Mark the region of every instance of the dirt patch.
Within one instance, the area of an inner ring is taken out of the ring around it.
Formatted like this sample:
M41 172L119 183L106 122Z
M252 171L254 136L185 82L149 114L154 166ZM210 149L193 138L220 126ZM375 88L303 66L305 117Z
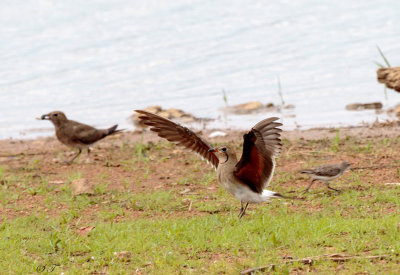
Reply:
M0 183L5 188L16 196L4 198L0 207L0 215L9 219L41 211L51 216L60 216L62 212L71 208L70 204L49 199L50 195L55 196L70 188L71 182L79 178L86 179L95 185L91 203L79 211L79 215L88 221L95 219L101 211L112 212L112 205L126 203L114 197L112 190L128 194L139 194L163 191L172 193L175 197L182 201L181 205L167 211L153 210L151 215L165 217L169 215L183 217L229 211L223 207L213 210L200 210L191 204L190 196L194 196L197 201L215 200L220 188L216 182L213 170L206 162L200 160L195 154L162 140L152 133L146 132L125 132L107 138L94 146L90 157L91 163L85 163L85 151L80 160L71 165L62 164L62 160L68 158L71 151L52 137L29 140L0 140L0 165L5 167ZM398 151L400 143L397 137L400 129L398 124L388 125L377 125L336 129L317 129L283 132L284 144L281 156L278 160L276 171L270 189L289 194L298 194L309 184L310 179L298 173L299 170L313 165L339 162L344 160L350 162L356 174L349 172L331 184L336 188L347 190L366 190L372 186L379 188L396 188L396 186L385 186L389 182L399 182L399 160ZM232 143L240 156L243 131L225 131L228 135L212 138L206 138L212 130L199 133L213 144ZM122 213L110 217L116 222L126 219L135 219L149 214L128 202ZM289 208L294 211L316 212L321 210L323 205L306 200L300 203L289 203ZM324 194L329 193L323 184L316 183L310 191ZM388 214L397 210L393 205L388 204L387 210Z

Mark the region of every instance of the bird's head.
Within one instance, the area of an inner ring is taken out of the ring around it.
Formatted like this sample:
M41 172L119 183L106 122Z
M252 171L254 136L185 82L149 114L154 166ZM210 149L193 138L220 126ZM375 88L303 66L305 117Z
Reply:
M67 121L67 117L66 116L63 112L59 111L54 111L47 114L42 115L41 118L43 120L50 120L53 124L57 126L62 124L63 122Z
M349 169L351 164L349 162L343 161L340 165L343 170L345 171Z
M218 158L219 160L219 164L221 164L225 163L229 160L236 160L236 154L234 150L228 146L224 146L226 145L210 149L209 152L211 152L215 154Z

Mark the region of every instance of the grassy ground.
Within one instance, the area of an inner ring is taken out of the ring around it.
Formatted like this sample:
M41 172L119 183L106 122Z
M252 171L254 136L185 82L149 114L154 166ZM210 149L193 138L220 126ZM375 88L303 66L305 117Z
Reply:
M285 194L302 196L304 200L275 200L268 204L250 205L247 214L241 219L236 218L241 204L217 185L214 170L193 154L166 142L147 143L126 141L118 143L118 137L109 140L95 150L90 163L85 163L83 158L70 167L57 162L66 157L66 149L53 140L28 142L29 149L22 154L3 154L0 169L0 269L11 274L59 273L70 274L216 274L236 274L245 269L276 264L263 271L274 274L333 273L348 274L361 273L398 274L400 270L400 186L386 183L400 182L400 167L399 158L400 138L370 138L347 137L339 133L335 137L315 140L285 139L282 155L277 161L276 173L269 189ZM307 195L300 194L311 180L298 173L299 169L343 160L349 161L355 169L349 171L330 185L343 191L339 193L327 190L323 184L316 183ZM331 254L361 256L350 260L316 260L309 264L301 262L283 263L288 260ZM94 186L93 194L74 195L70 182L85 178ZM233 138L239 155L241 138ZM368 259L375 255L385 255L378 259Z

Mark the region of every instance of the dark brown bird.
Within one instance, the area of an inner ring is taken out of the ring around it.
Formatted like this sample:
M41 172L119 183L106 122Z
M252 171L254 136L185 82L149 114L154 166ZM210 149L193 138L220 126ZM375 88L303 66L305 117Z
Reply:
M159 136L183 146L195 152L212 164L217 170L217 178L219 183L230 193L240 200L241 204L241 210L238 217L242 217L245 213L249 203L264 202L268 201L272 197L285 197L278 193L263 189L268 186L272 178L275 166L275 158L280 151L281 145L280 132L283 131L279 128L282 124L274 121L279 119L274 117L263 120L255 125L248 133L244 135L243 154L238 162L235 151L228 146L222 146L218 148L212 148L209 144L187 128L154 114L140 110L135 111L140 114L139 118L144 124L149 126L152 131L156 132Z
M66 163L71 164L81 153L83 148L87 148L88 155L87 156L89 159L90 150L89 146L109 135L116 133L123 130L116 130L118 125L115 125L107 129L97 129L91 126L68 119L64 113L60 111L54 111L47 114L42 115L41 118L43 120L50 120L54 124L57 138L60 142L72 148L78 148L78 153L70 160Z
M350 168L350 163L344 161L339 164L331 164L319 166L311 169L306 169L301 171L302 174L306 174L308 175L313 179L309 185L305 190L304 193L308 192L308 191L311 187L315 181L319 180L323 182L327 187L327 188L336 191L340 191L329 186L329 181L333 180L337 178L343 174L346 170Z

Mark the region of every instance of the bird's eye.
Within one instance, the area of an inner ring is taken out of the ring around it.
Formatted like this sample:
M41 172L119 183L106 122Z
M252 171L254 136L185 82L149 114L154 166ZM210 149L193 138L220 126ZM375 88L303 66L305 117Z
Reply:
M57 117L59 115L57 114L53 114L53 116Z
M224 147L222 149L223 152L226 152L227 149Z

